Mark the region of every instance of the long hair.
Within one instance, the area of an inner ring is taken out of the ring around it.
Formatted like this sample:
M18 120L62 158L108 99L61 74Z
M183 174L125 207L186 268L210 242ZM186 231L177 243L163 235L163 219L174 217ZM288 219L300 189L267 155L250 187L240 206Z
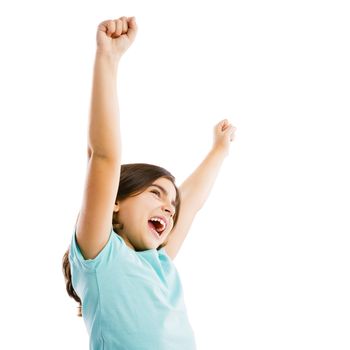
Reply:
M156 180L161 177L169 179L174 185L176 192L175 206L176 210L173 218L174 222L173 228L175 227L180 209L181 200L179 191L175 183L175 177L167 170L159 166L143 163L131 163L121 165L120 179L115 204L119 201L127 198L128 197L135 196L141 193ZM82 303L80 298L75 291L72 285L71 273L69 259L69 253L70 245L62 258L62 269L65 281L67 294L79 303L77 316L82 317ZM116 233L120 225L117 221L117 213L113 211L112 224L113 229ZM169 240L165 240L157 249L158 250L165 246Z

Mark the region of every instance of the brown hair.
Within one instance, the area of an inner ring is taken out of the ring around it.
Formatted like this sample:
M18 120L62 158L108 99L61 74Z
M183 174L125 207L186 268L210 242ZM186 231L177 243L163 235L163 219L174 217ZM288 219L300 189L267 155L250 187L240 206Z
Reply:
M175 208L176 208L173 219L174 223L173 229L175 226L177 221L180 208L180 194L175 182L175 177L167 170L159 166L143 163L131 163L121 165L120 179L115 203L128 197L135 196L142 192L156 180L161 177L169 179L174 185L176 192ZM69 257L68 259L70 246L63 256L62 263L62 269L66 285L66 289L69 296L79 303L77 316L82 316L82 303L79 297L73 288L72 284ZM112 223L113 229L116 233L119 226L120 227L117 221L117 213L113 212ZM167 240L156 249L158 250L165 246L168 242Z

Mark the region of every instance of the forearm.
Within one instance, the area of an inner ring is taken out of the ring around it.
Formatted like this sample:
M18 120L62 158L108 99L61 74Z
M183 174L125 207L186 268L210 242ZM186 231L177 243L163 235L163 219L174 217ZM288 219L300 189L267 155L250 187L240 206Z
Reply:
M226 155L225 153L218 149L212 148L208 154L199 166L195 170L183 183L180 187L180 192L182 196L186 196L186 200L191 201L192 206L198 209L197 210L201 209L208 197L210 193Z
M119 115L119 108L117 94L117 73L119 60L108 55L97 52L95 57L92 88L89 125L88 140L89 153L93 152L96 155L104 157L121 159L121 139Z

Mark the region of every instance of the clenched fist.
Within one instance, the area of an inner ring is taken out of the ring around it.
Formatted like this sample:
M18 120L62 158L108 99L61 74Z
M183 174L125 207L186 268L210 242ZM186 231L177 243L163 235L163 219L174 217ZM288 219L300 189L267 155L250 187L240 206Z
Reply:
M236 128L229 123L227 119L224 119L214 126L214 137L213 148L217 149L221 151L226 155L228 155L229 151L230 143L234 140Z
M108 54L117 58L120 58L131 45L135 39L137 32L137 26L136 22L135 17L127 17L123 16L118 19L112 20L108 20L101 22L98 26L96 37L97 43L97 49L99 52Z

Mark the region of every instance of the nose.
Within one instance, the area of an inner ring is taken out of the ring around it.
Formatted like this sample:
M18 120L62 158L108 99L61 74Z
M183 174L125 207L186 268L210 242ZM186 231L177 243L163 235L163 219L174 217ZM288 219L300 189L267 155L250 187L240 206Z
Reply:
M163 210L169 213L171 217L173 217L175 213L175 209L172 205L167 203L168 204L164 204L163 206Z

